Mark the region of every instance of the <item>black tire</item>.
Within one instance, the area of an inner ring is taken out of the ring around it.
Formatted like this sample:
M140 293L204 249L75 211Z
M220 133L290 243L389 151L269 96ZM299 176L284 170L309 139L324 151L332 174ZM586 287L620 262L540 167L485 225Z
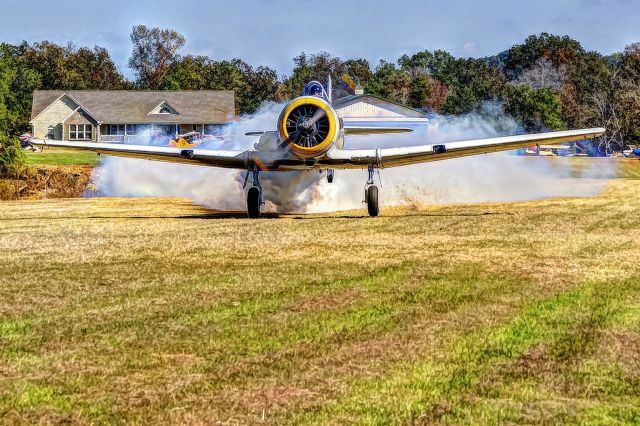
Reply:
M378 189L374 184L367 189L366 197L367 205L368 212L371 217L376 217L379 213L378 193Z
M327 180L330 185L333 182L334 178L334 170L330 169L328 169L327 172Z
M247 213L249 218L260 218L260 212L261 202L260 191L258 187L250 187L247 193Z

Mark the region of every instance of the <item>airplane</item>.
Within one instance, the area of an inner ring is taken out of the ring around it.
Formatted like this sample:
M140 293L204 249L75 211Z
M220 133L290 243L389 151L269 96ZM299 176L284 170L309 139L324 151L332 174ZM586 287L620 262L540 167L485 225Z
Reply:
M247 188L248 178L252 176L251 184L246 192L246 210L249 218L259 218L263 203L263 193L259 178L260 173L265 171L276 172L300 170L315 170L326 171L328 182L333 182L335 169L368 169L368 178L365 185L364 201L370 216L379 216L379 191L374 182L374 172L380 169L523 148L538 144L553 144L599 137L605 132L605 128L595 128L438 143L385 148L345 149L345 138L354 135L389 134L413 132L414 128L388 125L362 125L343 121L332 107L331 82L329 78L326 89L319 81L311 81L305 86L302 95L290 101L283 109L276 123L277 129L252 132L244 134L260 138L251 150L222 150L175 146L147 146L141 145L43 140L28 134L20 136L21 141L28 146L46 146L93 151L99 154L195 165L237 169L246 171L243 188Z

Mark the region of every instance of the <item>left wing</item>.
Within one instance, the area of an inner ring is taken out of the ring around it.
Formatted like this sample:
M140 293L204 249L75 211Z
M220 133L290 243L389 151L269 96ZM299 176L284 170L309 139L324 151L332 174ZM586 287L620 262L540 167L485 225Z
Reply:
M450 142L439 144L434 144L388 148L343 150L339 149L329 151L325 160L321 160L320 164L337 168L361 168L371 164L381 167L392 167L425 162L503 151L532 146L538 144L558 144L564 142L586 139L590 139L601 136L606 130L602 128L585 129L522 135L473 140Z
M30 138L25 138L25 142L39 146L62 147L68 149L90 151L105 155L134 158L177 163L183 163L197 165L205 165L226 168L246 169L255 162L251 151L198 149L186 148L133 145L86 142L76 142L45 140Z

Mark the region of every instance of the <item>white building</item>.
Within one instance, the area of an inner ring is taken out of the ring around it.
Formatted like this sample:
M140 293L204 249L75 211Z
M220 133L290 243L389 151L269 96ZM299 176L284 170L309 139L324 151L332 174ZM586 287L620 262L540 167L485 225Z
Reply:
M406 124L425 124L429 121L426 114L420 111L392 102L383 99L373 95L365 94L353 95L334 100L333 105L339 117L346 121L367 123L376 122L400 122Z
M172 137L179 133L195 131L207 134L218 134L224 126L235 118L235 97L233 91L139 91L119 90L109 91L69 90L34 91L31 120L32 132L37 138L60 140L105 142L122 142L133 139L138 135L147 131Z

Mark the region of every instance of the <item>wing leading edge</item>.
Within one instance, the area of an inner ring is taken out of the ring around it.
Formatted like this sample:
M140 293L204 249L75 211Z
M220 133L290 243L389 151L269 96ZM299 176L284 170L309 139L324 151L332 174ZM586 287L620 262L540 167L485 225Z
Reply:
M379 167L393 167L418 163L503 151L532 146L538 144L554 144L585 139L590 139L601 136L606 130L602 128L585 129L522 135L452 142L404 147L346 150L333 150L328 153L328 159L321 162L335 168L360 168L369 164L373 164Z
M90 151L105 155L152 160L157 161L198 165L206 165L215 167L245 169L254 162L250 157L250 151L230 150L188 149L181 148L135 145L83 142L74 142L43 140L31 138L28 143L40 146L61 147L75 150Z

